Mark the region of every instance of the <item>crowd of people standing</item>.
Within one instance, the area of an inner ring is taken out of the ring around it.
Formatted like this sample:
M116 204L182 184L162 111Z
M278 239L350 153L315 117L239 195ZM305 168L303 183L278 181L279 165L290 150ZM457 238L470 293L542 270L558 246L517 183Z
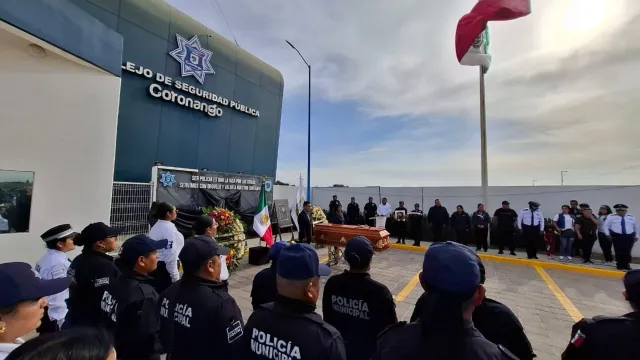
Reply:
M530 201L527 207L518 212L511 208L510 202L505 200L492 216L485 210L485 205L480 203L470 215L462 205L456 205L456 211L450 214L437 198L425 216L418 203L411 212L406 209L402 200L393 211L386 198L382 198L381 203L377 205L370 196L362 211L353 196L344 213L340 200L335 194L329 204L328 219L330 223L338 224L375 226L375 217L383 216L388 218L385 226L397 239L396 243L404 244L407 236L414 238L413 246L420 246L420 242L425 236L425 228L430 230L433 242L441 242L449 239L465 245L475 243L476 251L488 251L490 234L492 244L496 246L500 255L507 249L510 255L516 256L516 234L520 232L528 259L536 259L542 243L550 260L556 260L556 253L560 253L557 260L564 262L573 262L573 257L581 257L584 264L593 264L592 251L594 244L598 242L603 253L603 264L614 266L613 248L616 255L616 268L620 270L630 270L631 251L640 234L638 222L634 216L627 213L628 207L623 204L614 205L615 214L609 205L601 205L595 214L588 204L572 200L568 204L561 207L560 211L549 218L545 218L538 202ZM448 229L451 237L447 238Z

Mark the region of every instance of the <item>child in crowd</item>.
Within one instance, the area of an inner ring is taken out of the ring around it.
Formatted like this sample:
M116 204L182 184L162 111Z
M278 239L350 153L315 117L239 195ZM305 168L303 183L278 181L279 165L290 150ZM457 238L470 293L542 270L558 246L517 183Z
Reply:
M545 226L544 238L547 252L547 255L550 260L554 259L556 248L556 240L558 235L552 224Z

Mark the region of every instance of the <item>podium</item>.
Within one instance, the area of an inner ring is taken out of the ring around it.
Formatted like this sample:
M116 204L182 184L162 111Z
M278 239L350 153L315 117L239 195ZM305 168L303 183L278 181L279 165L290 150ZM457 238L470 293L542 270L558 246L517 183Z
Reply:
M370 219L375 219L375 227L380 228L385 228L386 224L387 217L385 216L375 216L377 217L373 217Z

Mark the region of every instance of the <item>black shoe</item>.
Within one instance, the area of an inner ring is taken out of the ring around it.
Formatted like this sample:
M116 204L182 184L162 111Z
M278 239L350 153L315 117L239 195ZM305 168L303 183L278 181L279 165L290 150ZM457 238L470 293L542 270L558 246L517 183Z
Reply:
M413 246L420 247L420 245L416 243L414 243Z
M532 258L537 260L540 259L536 256L535 256Z
M503 251L501 250L499 250L498 254L503 254Z
M397 243L395 244L401 244L401 241L399 240L395 242Z
M512 252L511 250L510 255L517 256L517 255L513 250Z
M482 250L485 252L486 252L489 250L487 249Z
M532 260L530 259L534 259L532 257L528 256L527 259Z

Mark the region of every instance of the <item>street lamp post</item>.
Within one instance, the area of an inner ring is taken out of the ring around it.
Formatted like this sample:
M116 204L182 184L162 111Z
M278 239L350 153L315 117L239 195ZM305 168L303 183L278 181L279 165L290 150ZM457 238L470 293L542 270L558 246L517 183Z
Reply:
M310 160L311 138L311 114L310 110L311 104L311 67L304 58L300 52L292 43L287 40L285 40L288 45L292 48L298 53L300 57L307 66L308 70L308 135L307 164L307 201L311 201L311 193L310 170Z
M561 186L564 186L564 174L569 172L567 170L563 170L560 172L561 178Z

